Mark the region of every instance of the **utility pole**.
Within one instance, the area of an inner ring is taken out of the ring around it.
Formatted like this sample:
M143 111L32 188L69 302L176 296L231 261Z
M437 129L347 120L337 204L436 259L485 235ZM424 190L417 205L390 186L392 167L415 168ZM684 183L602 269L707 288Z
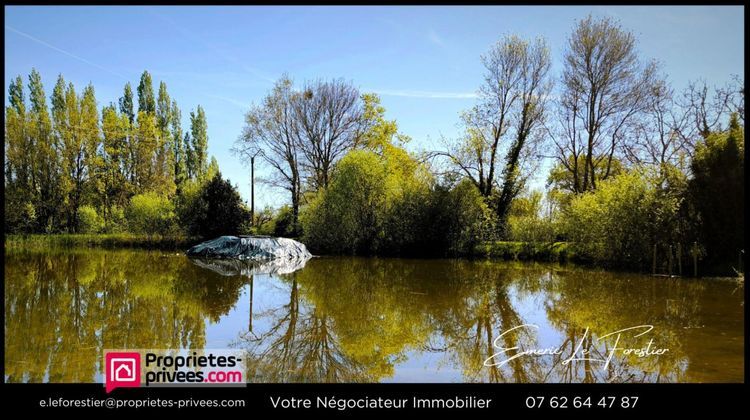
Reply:
M251 169L251 213L250 211L251 219L251 226L255 228L254 207L254 166L255 158L262 153L262 149L257 149L254 153L250 155Z
M251 218L251 225L253 228L255 224L254 211L254 166L255 156L254 154L251 158L251 214L250 212Z

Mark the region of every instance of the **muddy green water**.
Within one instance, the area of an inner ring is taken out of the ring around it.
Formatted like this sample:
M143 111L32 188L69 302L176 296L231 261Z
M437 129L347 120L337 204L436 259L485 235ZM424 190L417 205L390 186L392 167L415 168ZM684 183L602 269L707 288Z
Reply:
M210 266L173 252L89 249L45 252L9 250L5 254L5 380L12 382L102 382L102 350L112 348L241 348L250 351L249 380L264 382L743 382L744 365L744 286L736 281L673 279L547 265L487 261L350 258L316 258L290 274L253 272L251 267Z

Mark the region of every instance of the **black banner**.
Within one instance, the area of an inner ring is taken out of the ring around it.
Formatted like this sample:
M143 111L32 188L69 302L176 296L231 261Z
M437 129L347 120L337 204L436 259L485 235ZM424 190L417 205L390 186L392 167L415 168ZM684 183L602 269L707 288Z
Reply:
M273 413L314 411L333 415L372 412L382 413L445 410L458 411L468 410L475 414L495 415L517 412L525 413L565 411L569 413L584 414L613 412L646 414L656 410L667 409L674 413L706 409L726 411L741 408L744 402L740 395L744 388L743 384L441 384L250 384L246 387L156 388L121 388L107 394L100 384L3 384L3 397L6 409L24 411L30 409L45 411L61 409L90 409L106 411L166 411L191 409L243 411L249 413L267 412Z

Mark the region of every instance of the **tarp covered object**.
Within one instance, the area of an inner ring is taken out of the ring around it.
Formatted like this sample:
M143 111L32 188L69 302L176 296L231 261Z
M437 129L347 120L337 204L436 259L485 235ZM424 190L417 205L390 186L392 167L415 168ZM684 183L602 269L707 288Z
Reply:
M292 264L301 263L312 257L305 245L292 239L261 236L238 237L234 236L221 236L221 237L193 246L187 251L187 255L192 257L213 258L223 258L256 261L260 262L264 261L281 260Z

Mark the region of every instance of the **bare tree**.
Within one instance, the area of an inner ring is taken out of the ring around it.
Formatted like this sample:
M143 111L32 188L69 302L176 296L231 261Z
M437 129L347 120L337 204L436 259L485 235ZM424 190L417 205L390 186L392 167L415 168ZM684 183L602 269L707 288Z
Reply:
M684 139L678 133L685 130L686 122L685 114L680 111L675 102L674 91L663 78L652 84L643 113L637 118L633 118L628 124L627 135L632 139L624 144L625 157L632 163L655 165L663 169L668 164L679 166L686 161L680 158L689 152L689 148Z
M263 181L273 186L282 188L290 192L294 220L297 220L301 198L301 176L299 144L296 134L295 103L299 94L292 90L293 83L287 76L283 76L275 85L272 91L265 97L260 105L253 106L246 115L243 132L236 142L232 150L243 158L248 159L262 151L260 155L265 163L273 169L272 175Z
M613 162L621 145L626 140L627 122L645 109L657 67L655 63L643 65L638 58L635 37L609 18L595 19L590 16L578 24L569 38L564 64L560 105L561 128L558 136L553 136L559 163L569 171L574 180L573 185L576 193L596 188L596 181L610 177Z
M710 89L705 80L699 80L690 83L676 102L682 113L683 124L676 128L676 132L692 151L698 139L706 137L712 132L725 130L731 113L737 113L740 119L744 122L744 82L736 75L731 82L722 87Z
M294 128L293 132L302 156L301 164L308 176L312 188L316 190L328 186L331 171L335 162L349 150L357 146L364 129L364 104L357 89L339 78L338 80L309 82L304 87L293 103L294 115Z
M500 190L495 196L494 203L501 217L506 213L509 203L522 187L524 179L521 169L540 134L545 112L545 106L551 85L547 76L551 61L547 43L541 37L531 43L515 36L508 36L496 44L481 58L486 70L484 83L480 89L480 99L478 104L462 115L462 122L465 128L465 136L447 150L434 155L447 156L458 172L469 178L477 187L483 196L490 198L499 186Z

